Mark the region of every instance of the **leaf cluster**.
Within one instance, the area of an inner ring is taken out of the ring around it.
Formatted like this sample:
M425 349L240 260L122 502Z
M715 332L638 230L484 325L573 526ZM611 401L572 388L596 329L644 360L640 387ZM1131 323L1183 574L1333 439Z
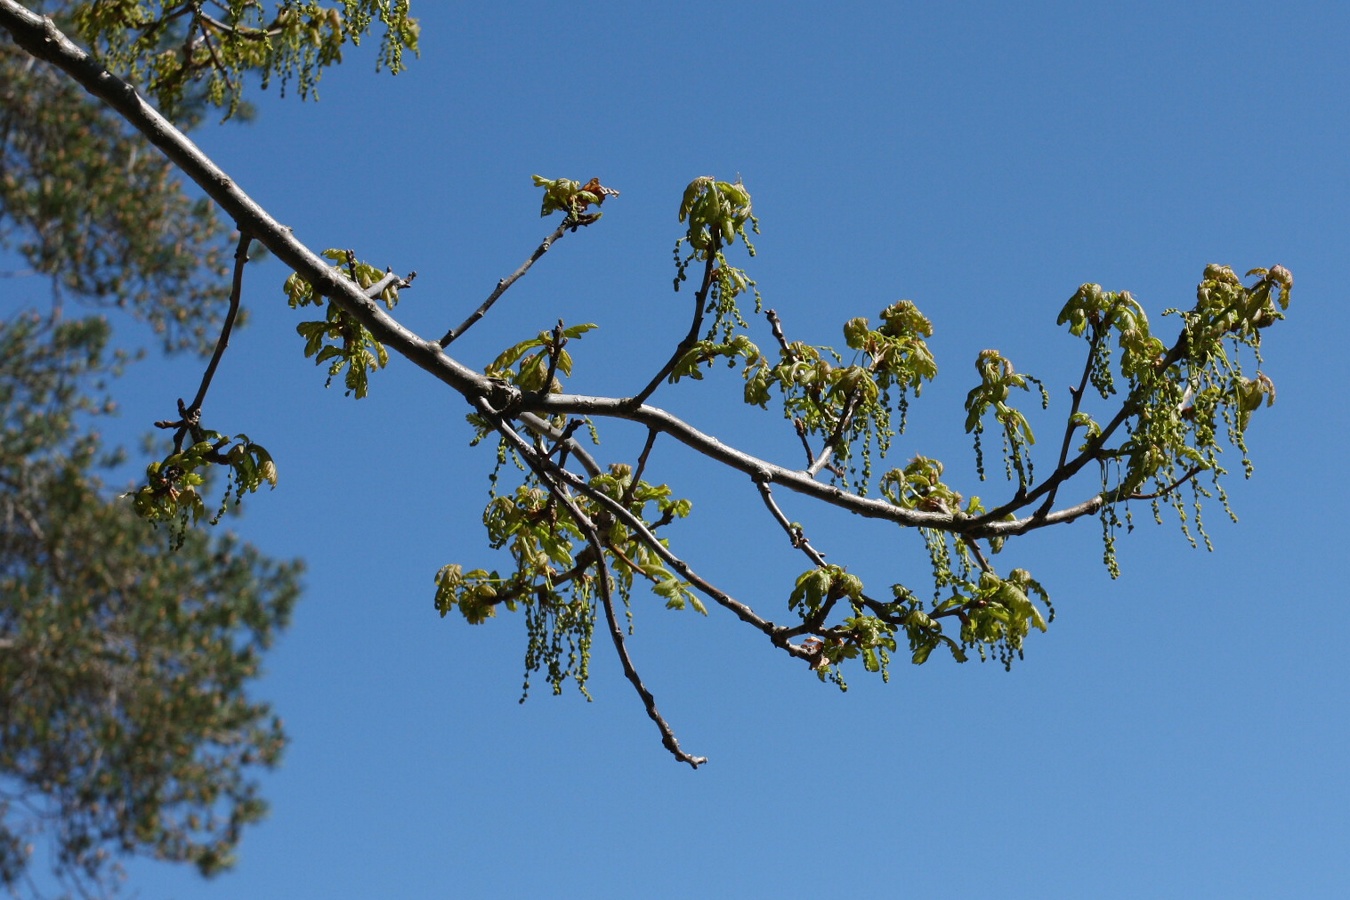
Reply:
M480 624L495 616L499 605L513 612L525 608L527 636L525 692L529 692L529 673L545 669L555 695L570 678L584 694L596 617L595 578L611 577L627 609L635 583L642 582L671 609L691 608L706 615L706 609L685 580L674 573L646 541L594 500L578 502L584 516L601 525L601 548L588 546L580 524L533 475L526 475L510 495L493 495L482 515L491 547L508 551L513 563L511 573L476 569L466 572L458 563L445 566L436 574L436 608L443 617L456 608L470 624ZM634 480L631 466L617 464L590 479L590 488L625 506L651 533L692 510L688 500L673 497L670 487Z
M619 196L620 192L602 185L597 177L583 184L578 181L563 178L551 180L536 174L532 176L534 185L543 189L544 193L540 216L545 217L560 211L565 213L567 223L572 230L595 223L603 216L599 210L592 213L585 211L592 205L601 206L607 197Z
M384 368L389 361L388 351L355 316L317 294L311 283L294 272L285 282L284 289L289 304L292 309L311 305L326 306L325 319L299 323L295 329L305 341L305 357L315 359L316 366L329 362L327 387L338 374L343 374L346 393L359 399L368 395L370 370ZM332 260L343 275L367 289L384 280L386 273L365 262L358 261L350 250L328 249L322 255ZM379 293L378 298L391 311L398 303L398 287L392 283Z
M245 493L255 492L265 483L275 488L278 479L276 467L269 452L243 434L231 438L212 431L199 430L196 435L200 440L147 466L145 483L130 495L135 513L149 522L174 524L175 545L180 545L189 527L208 517L206 503L200 490L207 482L212 466L224 466L230 486L223 494L218 508L209 517L210 524L217 523L231 505L238 505Z
M965 430L975 435L976 466L981 480L985 478L981 437L984 429L984 418L991 410L1002 431L1005 476L1011 481L1015 469L1019 489L1025 490L1035 477L1029 448L1035 444L1034 434L1024 414L1007 402L1012 389L1030 391L1029 384L1035 384L1039 390L1043 408L1049 409L1049 396L1043 384L1033 376L1017 372L1012 363L997 350L987 349L977 354L976 367L982 382L969 392L965 404L967 415Z
M861 476L860 492L866 495L871 477L874 447L883 457L889 450L892 437L904 431L910 395L920 396L923 384L937 376L937 365L924 339L932 336L932 324L911 301L902 300L882 310L877 328L864 317L851 318L843 328L846 345L855 353L850 365L844 365L841 355L828 347L814 347L801 342L780 342L779 361L772 366L762 354L751 358L744 371L744 401L765 408L775 387L782 395L784 417L793 422L800 435L818 437L836 461L830 471L845 487L850 483L842 467L855 459L855 448L860 448L861 468L854 466L851 473ZM899 413L899 422L892 425L892 409Z
M561 392L562 386L556 375L571 376L573 362L571 354L565 349L568 342L598 327L595 323L564 327L561 322L554 330L539 332L536 337L518 343L502 352L484 371L489 377L502 379L528 392Z
M755 256L755 249L746 231L747 224L758 234L758 220L753 214L750 194L739 180L734 183L717 180L709 175L691 181L684 193L677 218L688 227L673 247L676 272L674 287L677 292L687 277L687 269L695 261L704 261L706 274L698 297L712 316L704 342L729 342L735 329L749 327L737 305L737 298L746 291L754 291L757 313L762 301L756 284L743 269L730 265L723 252L740 235L750 256ZM682 256L682 246L690 248Z
M297 0L269 3L251 0L99 0L92 2L60 4L80 35L109 67L142 84L165 114L175 118L204 102L226 110L227 117L240 110L245 77L258 77L264 90L275 78L283 92L294 81L302 98L313 96L324 69L340 61L346 45L358 46L377 20L383 27L376 67L396 74L404 68L403 52L417 53L419 26L410 15L410 0L344 0L340 3Z
M1227 513L1235 519L1220 480L1228 472L1221 461L1222 437L1240 452L1245 474L1253 472L1243 437L1253 411L1275 399L1274 383L1260 369L1248 376L1244 353L1260 366L1261 331L1282 318L1289 303L1293 277L1283 266L1253 269L1246 274L1259 279L1247 288L1229 266L1213 264L1206 267L1196 291L1197 302L1189 311L1166 310L1183 319L1182 335L1170 349L1151 332L1147 315L1128 292L1105 292L1096 284L1083 285L1063 308L1058 321L1089 342L1089 381L1103 399L1118 390L1115 371L1125 380L1126 400L1116 422L1125 424L1128 437L1117 446L1106 445L1099 422L1076 408L1071 427L1082 429L1085 441L1079 450L1101 460L1104 482L1102 516L1107 565L1115 574L1114 529L1121 523L1114 507L1134 499L1147 499L1159 521L1161 501L1172 505L1184 535L1194 545L1193 524L1206 546L1210 545L1201 514L1202 500L1216 494ZM1211 488L1203 487L1195 476L1207 472ZM1113 485L1107 479L1111 466L1121 470ZM1120 360L1112 366L1112 337ZM1189 504L1179 488L1190 484Z

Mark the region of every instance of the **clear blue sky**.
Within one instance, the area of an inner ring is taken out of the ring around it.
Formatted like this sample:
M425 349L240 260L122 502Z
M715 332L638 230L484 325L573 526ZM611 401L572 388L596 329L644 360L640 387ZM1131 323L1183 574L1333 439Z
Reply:
M265 781L272 816L246 836L238 870L211 883L157 863L132 866L141 898L905 896L932 897L1346 896L1350 894L1343 560L1347 219L1347 9L1336 3L1081 3L603 4L418 2L423 56L398 78L374 77L368 48L323 80L318 105L264 95L257 124L204 129L195 137L252 195L314 248L352 247L373 263L421 273L399 310L404 323L430 337L461 320L547 233L529 175L599 178L622 191L598 226L563 240L456 351L475 366L558 319L602 324L573 348L578 392L630 391L685 330L687 296L670 293L678 197L693 176L744 177L763 224L759 256L746 266L795 339L841 344L840 324L909 297L935 321L940 374L892 456L939 455L959 490L995 497L1004 486L976 484L960 408L978 350L994 346L1046 381L1062 410L1081 347L1053 325L1061 304L1084 281L1133 291L1151 313L1188 304L1205 263L1289 267L1297 279L1290 320L1268 334L1266 369L1280 390L1249 436L1258 476L1229 483L1240 526L1209 508L1216 553L1190 551L1174 525L1143 524L1122 543L1122 578L1108 579L1092 519L1011 545L1001 563L1029 566L1053 592L1060 617L1009 675L995 664L895 666L890 686L854 673L844 696L719 610L706 619L639 601L631 651L686 748L712 760L696 773L669 758L603 640L596 643L591 703L541 690L518 706L525 629L511 614L476 628L434 613L432 576L443 563L493 564L480 524L492 451L468 449L463 401L396 358L359 404L330 389L302 353L274 261L251 269L245 295L254 323L234 340L206 410L211 427L248 433L276 454L282 487L251 499L238 529L273 554L308 559L307 593L258 690L277 705L294 739L281 769ZM670 531L675 547L739 597L777 614L802 563L764 515L752 487L664 445L653 472L695 500L695 517ZM896 579L921 587L927 568L917 536L788 503L817 545L878 589ZM723 372L655 398L708 430L789 463L801 450L777 413L744 413L735 374ZM127 377L121 426L137 434L196 385L194 366L151 364ZM608 426L601 455L631 453L634 435Z

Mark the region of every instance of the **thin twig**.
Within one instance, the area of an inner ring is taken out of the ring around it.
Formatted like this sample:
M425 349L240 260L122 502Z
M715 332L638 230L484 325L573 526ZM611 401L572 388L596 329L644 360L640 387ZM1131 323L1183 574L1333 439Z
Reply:
M806 451L808 459L807 474L813 478L827 468L837 472L839 470L829 465L834 453L834 446L842 437L844 432L850 425L861 395L861 389L856 389L846 400L840 415L830 436L825 439L820 455L816 456L810 447L804 423L798 418L793 419L794 427ZM771 332L778 343L785 358L794 362L797 358L786 338L781 321L774 309L765 310L765 315L771 327Z
M215 373L228 343L240 304L244 268L248 260L248 249L252 239L249 233L241 229L240 235L234 256L235 262L228 310L211 359L206 369L198 390L192 402L187 408L189 412L199 412L209 389Z
M642 700L648 716L657 726L662 736L662 743L678 760L686 763L695 769L708 761L707 757L693 756L681 748L672 728L657 709L654 696L642 681L627 650L624 634L616 616L609 581L608 569L601 553L597 566L599 570L597 583L612 640L626 676ZM589 541L598 542L594 525L583 519Z
M655 429L648 429L647 437L632 474L630 482L623 496L623 502L625 506L631 503L637 487L644 472L658 433Z
M365 289L365 296L373 301L379 298L387 288L393 285L399 290L411 288L414 280L417 276L417 271L411 271L406 277L401 278L394 273L390 269L386 269L386 274L378 281Z
M548 351L549 358L546 376L541 391L550 392L556 374L563 349L568 341L564 334L563 320L560 318L551 332L552 341Z
M971 551L982 571L987 572L993 571L991 565L979 547L975 539L963 536L958 536L958 540Z
M549 236L545 238L528 259L512 274L500 280L486 300L460 325L448 331L438 342L441 348L446 348L485 315L495 302L545 254L553 245L564 236L572 218L568 217Z
M282 29L274 24L266 29L232 27L204 13L199 12L198 16L203 22L220 31L232 34L236 37L259 41L263 41L280 34Z
M1128 499L1135 500L1151 500L1164 497L1172 493L1178 488L1192 479L1201 472L1205 470L1205 466L1194 466L1185 475L1176 480L1171 484L1152 493L1147 494L1133 493L1129 495Z
M766 309L765 315L771 327L771 331L774 337L777 341L784 355L790 358L794 357L795 355L790 348L785 336L780 319L774 309Z
M807 464L808 470L814 463L815 455L809 443L806 426L802 420L798 417L794 417L793 420L794 429L800 440L807 456Z
M767 309L765 313L766 318L770 325L772 334L779 345L784 358L791 361L796 359L796 355L792 350L786 338L780 319L775 309ZM801 441L807 457L807 471L813 478L820 470L816 466L817 458L809 442L806 426L800 417L794 417L792 421L796 433ZM827 444L821 456L828 461L829 448Z
M767 508L772 516L785 531L793 547L801 550L816 567L823 567L827 564L823 555L812 546L800 527L789 521L773 498L768 478L755 478L754 482Z
M225 81L232 94L238 91L238 87L229 74L218 54L213 39L200 19L212 20L203 14L198 21L198 26L213 66ZM191 60L187 60L188 65L184 68L190 67Z
M785 531L793 547L801 550L818 569L827 566L825 555L814 548L800 526L789 521L773 497L768 478L756 478L755 483L764 502L772 516ZM788 630L787 634L792 636L809 633L820 633L824 622L833 608L838 598L829 598L814 615L804 620L802 624ZM887 621L898 622L887 612L884 604L865 594L860 594L862 602Z
M1066 419L1066 426L1055 471L1064 467L1072 441L1072 436L1077 427L1074 418L1080 408L1088 383L1098 348L1105 333L1105 327L1094 328L1082 376L1076 389L1070 387L1071 406ZM1037 511L1041 515L1052 509L1057 495L1058 484L1049 491L1043 504Z
M807 474L814 478L830 464L836 443L842 440L844 432L850 425L861 395L861 388L857 388L849 395L833 430L831 434L824 442L821 453L807 469Z
M702 325L708 294L714 282L714 274L720 250L720 236L714 232L711 245L707 250L707 255L702 283L695 296L694 309L690 328L686 336L680 341L671 357L644 388L626 402L634 407L639 406L659 387L698 340Z
M602 474L603 469L590 453L571 435L565 434L567 428L557 428L543 418L531 413L522 413L518 415L521 422L530 432L547 437L564 447L569 455L578 459L591 477Z

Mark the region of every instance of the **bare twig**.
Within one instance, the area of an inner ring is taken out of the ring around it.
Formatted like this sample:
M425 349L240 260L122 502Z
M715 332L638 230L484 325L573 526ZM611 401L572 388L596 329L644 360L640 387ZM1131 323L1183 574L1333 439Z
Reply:
M1148 494L1134 493L1130 494L1128 499L1135 500L1151 500L1164 497L1172 493L1182 485L1191 480L1201 472L1205 470L1205 466L1194 466L1184 475L1176 480L1170 485Z
M643 451L637 455L637 466L633 468L633 485L628 487L629 499L632 499L633 488L643 477L643 472L647 471L647 458L652 455L652 449L656 444L656 428L647 428L647 443L643 444Z
M533 253L515 272L499 281L486 300L460 325L448 331L438 343L441 348L446 348L485 315L495 302L545 254L553 245L564 236L571 222L569 216L547 237L543 240Z
M794 356L789 344L786 339L779 316L774 309L767 309L764 313L771 327L771 332L778 343L784 355L790 358Z
M631 503L635 492L644 472L658 433L652 429L648 429L646 440L632 473L630 483L623 496L624 505Z
M253 237L241 227L239 239L234 256L235 262L228 310L211 359L204 374L198 390L191 404L187 407L189 411L200 411L203 403L223 354L228 345L232 330L240 305L244 268L248 260L248 249Z
M992 566L984 555L975 539L962 536L958 538L966 548L968 548L976 560L982 571L988 572L992 571Z
M219 56L214 42L204 22L209 21L217 25L221 24L202 13L197 22L203 42L207 49L213 66L225 81L231 94L237 92L238 88L234 80L230 78L227 70ZM190 59L184 62L190 64Z
M805 451L807 458L807 468L813 465L815 457L808 440L807 430L803 421L798 417L793 417L793 423L795 432L799 438Z
M547 421L532 413L520 413L519 419L531 433L547 437L565 448L569 455L579 460L589 475L593 477L602 473L602 467L587 450L570 434L566 433L567 428L557 428Z
M1100 343L1106 332L1105 327L1096 327L1089 343L1089 347L1084 369L1077 388L1070 388L1071 406L1066 419L1066 426L1056 466L1056 471L1063 468L1067 460L1073 433L1078 427L1074 420L1082 402ZM1049 491L1044 502L1036 512L1043 515L1052 509L1059 485L1055 484Z
M762 499L772 516L785 531L792 546L801 550L816 567L823 567L827 564L823 555L811 545L800 526L789 521L773 498L769 483L766 478L753 479Z
M235 254L235 264L228 310L211 358L204 373L197 392L191 404L185 404L181 398L177 401L178 419L155 421L155 427L165 429L175 429L173 440L174 452L181 452L185 437L191 433L194 443L204 439L200 427L202 406L224 352L227 347L240 304L244 267L248 261L248 247L253 239L242 227Z
M391 269L386 269L386 274L378 281L365 289L365 295L372 300L379 298L384 291L392 285L401 290L411 288L417 273L414 269L406 277L402 278L393 273Z
M698 340L702 325L708 294L714 282L714 275L721 244L719 235L714 231L711 245L707 250L707 257L702 282L694 298L694 310L689 331L677 346L671 357L644 388L625 402L632 406L640 406L659 387Z
M657 709L654 696L642 681L627 650L624 635L615 612L609 579L609 572L602 553L596 566L599 571L597 581L598 588L604 608L608 627L616 652L620 659L625 675L641 698L649 718L656 724L662 736L662 743L678 760L686 763L695 769L708 761L706 757L693 756L681 748L672 728ZM585 530L594 547L599 545L594 525L583 517L580 521L585 522Z

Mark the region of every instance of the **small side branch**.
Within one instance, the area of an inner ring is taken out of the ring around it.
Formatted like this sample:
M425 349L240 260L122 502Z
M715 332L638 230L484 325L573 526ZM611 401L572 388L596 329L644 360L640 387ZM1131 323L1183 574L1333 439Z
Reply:
M522 424L533 434L548 438L563 448L569 456L579 460L590 476L594 477L603 471L597 460L578 442L574 436L566 433L567 428L557 428L546 420L532 413L522 413L518 415Z
M793 547L801 550L816 568L824 568L827 564L825 555L812 546L800 526L789 521L773 497L770 486L770 481L767 474L754 480L762 499L772 516L785 531ZM819 633L839 598L831 597L812 615L804 620L801 625L790 628L783 632L784 636ZM864 605L892 624L898 623L881 602L864 594L860 598ZM818 654L806 657L815 667L824 660Z
M482 318L501 296L518 280L559 240L564 236L572 221L568 216L549 236L545 238L528 259L512 274L500 280L486 300L463 322L458 326L449 330L438 342L440 347L444 349Z
M1067 461L1073 434L1077 427L1073 419L1080 409L1102 338L1106 332L1104 327L1095 328L1090 342L1083 372L1076 388L1070 388L1071 406L1066 421L1065 431L1056 466L1056 471L1062 470ZM1058 485L1054 485L1049 491L1044 502L1037 512L1040 516L1048 513L1053 507L1057 495Z
M411 288L414 280L417 276L417 271L411 271L405 278L401 278L386 268L386 274L376 283L365 289L365 296L372 301L378 299L385 290L392 285L401 290Z
M605 612L608 629L626 677L642 700L648 716L656 725L662 736L662 744L677 760L688 764L695 769L708 761L706 757L693 756L681 748L672 728L656 707L654 695L644 684L627 650L625 637L616 615L610 584L609 570L598 544L599 539L593 523L582 518L588 539L597 550L598 560L597 586Z
M228 310L211 359L206 369L198 390L191 404L187 407L189 411L200 411L214 376L228 344L240 305L244 268L249 258L247 253L253 237L242 227L234 256L235 262Z
M629 485L623 496L623 502L625 506L631 503L635 492L645 470L651 452L654 446L658 433L655 429L649 428L644 445L633 471Z
M807 474L814 478L823 470L830 466L833 457L835 445L842 440L844 433L851 424L861 392L856 389L847 399L831 434L825 441L820 454L810 465L807 470Z
M856 391L847 398L841 411L841 415L830 435L824 442L819 457L814 453L809 442L806 426L800 418L793 418L794 428L805 450L807 457L807 474L812 478L818 477L822 471L827 470L842 475L842 467L832 465L835 444L841 439L844 432L850 425L860 394ZM774 309L767 309L765 316L770 325L772 333L785 359L794 361L797 357L786 338L780 318Z
M785 356L792 357L793 355L784 333L780 319L775 309L767 309L764 314L771 327L771 331L781 350Z
M808 470L814 463L815 457L810 445L806 427L803 421L799 418L793 418L794 429L800 440L806 453Z
M801 550L816 567L823 567L827 564L823 555L813 548L800 526L789 521L772 496L769 479L765 477L755 477L754 482L769 512L786 533L793 547Z
M1151 500L1163 498L1174 492L1184 484L1198 475L1206 467L1200 466L1194 466L1184 475L1177 479L1171 484L1154 492L1145 494L1135 492L1128 497L1132 500Z
M234 256L235 260L228 310L211 358L204 373L196 394L190 404L185 404L180 397L177 404L179 419L175 421L158 421L154 423L156 427L175 430L173 441L175 452L180 452L186 437L191 433L194 443L200 440L200 426L202 406L229 341L239 308L241 299L244 267L248 261L248 250L253 237L242 227Z
M957 538L971 553L982 571L987 572L993 571L991 566L975 539L969 537L961 536Z
M626 402L633 407L640 406L666 379L698 340L706 307L707 298L715 279L716 266L720 253L720 237L714 233L711 245L708 249L703 278L699 289L696 293L693 314L690 329L685 337L678 345L670 358L644 388Z

